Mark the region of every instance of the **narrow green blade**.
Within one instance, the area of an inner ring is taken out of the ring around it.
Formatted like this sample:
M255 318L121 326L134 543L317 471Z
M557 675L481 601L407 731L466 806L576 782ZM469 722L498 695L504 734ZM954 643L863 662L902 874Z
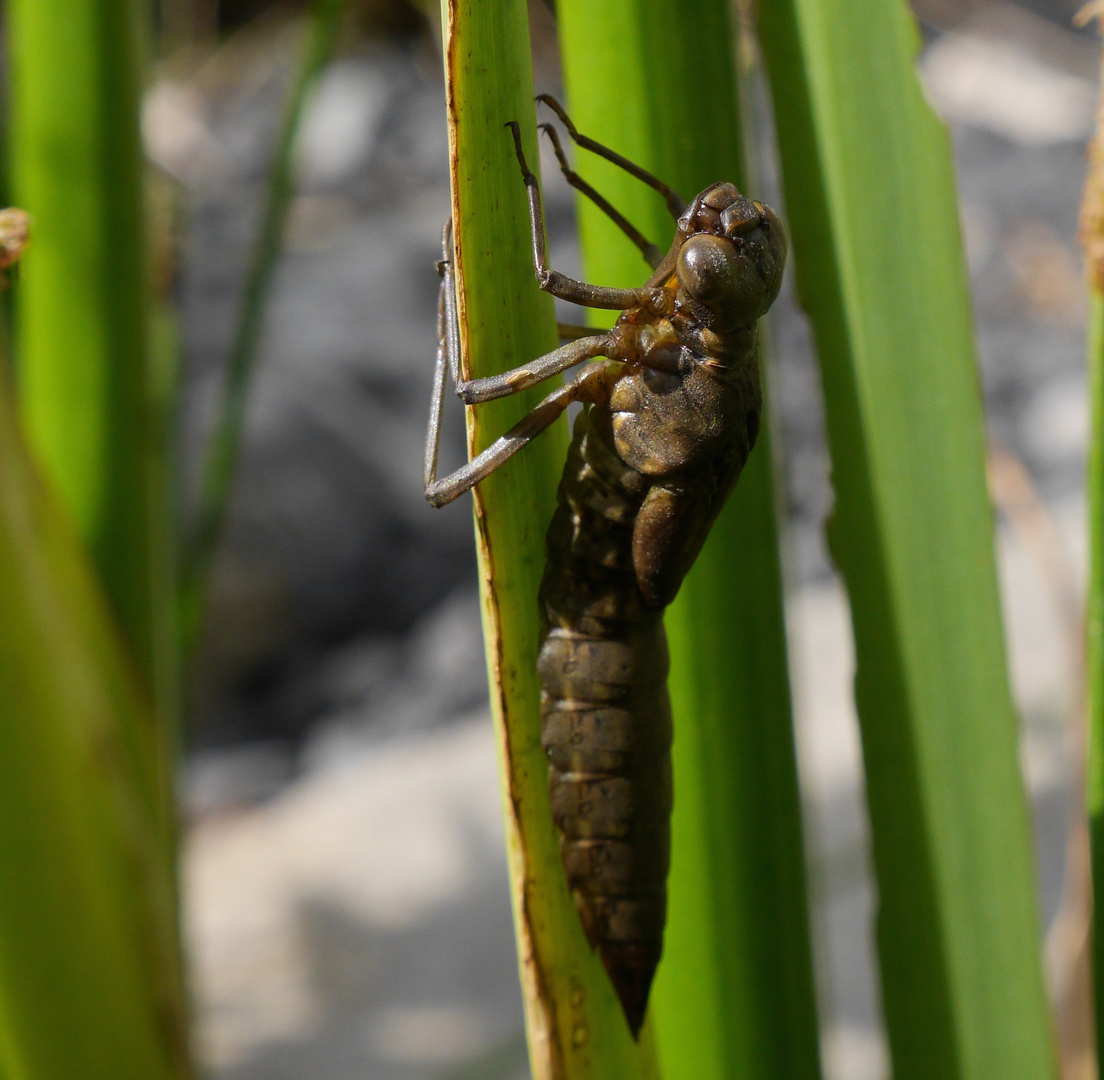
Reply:
M152 724L93 570L64 513L37 478L17 432L7 379L0 381L0 1075L7 1080L161 1080L186 1077L185 1010L177 959L171 877L159 824L154 815Z
M947 135L926 104L914 71L918 39L913 18L900 0L773 0L759 8L763 44L771 80L799 289L814 325L821 362L837 501L829 539L849 591L856 639L858 699L880 903L877 933L885 1008L896 1080L1034 1080L1054 1076L1055 1060L1039 956L1039 927L1030 832L1017 756L1017 729L1008 686L993 550L993 527L984 474L985 436Z
M195 531L185 549L182 577L184 639L186 648L192 645L199 630L205 581L213 554L222 532L240 451L248 394L284 236L286 222L294 191L294 151L307 97L332 56L346 7L346 0L315 0L297 74L288 90L280 128L269 169L266 196L227 369L221 407L204 450L202 471L199 478Z
M1087 483L1089 576L1086 610L1086 694L1088 717L1086 803L1089 825L1093 909L1091 930L1095 1040L1098 1061L1104 1061L1104 938L1100 925L1100 913L1104 891L1104 131L1100 130L1104 111L1098 111L1098 126L1089 147L1089 161L1080 214L1080 238L1085 254L1090 300L1087 327L1087 361L1091 407L1091 420Z
M671 651L675 795L668 919L663 957L653 992L653 1012L664 1077L727 1080L781 1075L796 1080L820 1076L800 817L789 694L769 431L765 425L745 472L666 619ZM672 7L654 0L620 0L597 6L577 0L557 3L569 111L580 131L607 144L676 187L686 200L718 179L745 185L728 3L703 0ZM674 235L674 223L657 194L606 162L580 151L575 154L577 168L654 243L664 250ZM592 202L578 200L587 278L601 284L640 285L650 272L638 253Z
M537 596L556 481L565 457L565 426L560 422L475 489L476 526L491 695L502 764L512 891L533 1076L538 1080L628 1080L655 1075L646 1028L639 1045L632 1041L607 974L588 946L561 867L547 791L547 763L540 744L539 693L536 674L539 622ZM487 6L470 0L446 0L443 10L455 229L464 355L474 376L483 376L518 365L554 348L557 342L552 301L538 290L533 273L526 194L506 121L519 120L528 162L537 163L527 14L523 0ZM510 427L542 396L538 390L469 409L469 443L473 455Z
M1099 1058L1104 1047L1104 935L1100 928L1100 914L1104 892L1104 295L1099 286L1104 284L1104 275L1099 267L1095 270L1102 280L1092 286L1088 330L1088 356L1092 417L1089 457L1088 488L1088 529L1089 577L1087 641L1088 712L1089 728L1087 804L1090 831L1094 909L1093 943L1094 993L1097 1053ZM1104 176L1096 181L1104 189Z
M23 420L34 451L89 548L130 646L151 688L166 730L159 798L168 831L172 817L170 748L176 733L167 730L176 716L177 678L164 416L156 409L147 348L149 311L143 219L142 161L138 125L144 7L136 0L77 0L64 4L11 0L6 23L10 59L12 183L17 203L34 217L33 239L22 268L17 303L19 395Z

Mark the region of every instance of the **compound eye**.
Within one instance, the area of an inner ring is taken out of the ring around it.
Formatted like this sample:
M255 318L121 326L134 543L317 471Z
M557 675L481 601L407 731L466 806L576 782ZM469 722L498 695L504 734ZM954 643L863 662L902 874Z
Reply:
M691 296L704 303L713 303L736 292L739 279L740 261L735 246L727 239L707 234L698 234L687 239L678 255L677 272L680 282Z

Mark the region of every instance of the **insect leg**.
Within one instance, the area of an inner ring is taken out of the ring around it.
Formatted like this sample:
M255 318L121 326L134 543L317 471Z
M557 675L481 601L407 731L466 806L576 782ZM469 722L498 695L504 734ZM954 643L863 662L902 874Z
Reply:
M443 479L437 480L440 432L447 378L450 371L459 394L469 403L478 403L522 390L583 360L607 354L612 343L606 334L584 337L510 372L480 380L462 380L460 373L459 324L456 306L452 257L452 220L445 224L443 239L443 257L437 266L442 279L439 293L437 319L438 339L430 413L424 456L424 485L427 499L437 507L450 502L491 472L552 423L571 401L586 393L586 371L551 394L504 436L470 463Z
M588 330L587 334L525 364L504 373L475 380L461 380L456 383L456 392L466 404L476 404L500 398L529 388L586 360L606 355L613 350L613 343L608 334L596 334Z
M685 204L680 195L672 188L644 169L602 144L578 132L573 123L557 100L548 94L539 94L535 100L547 104L557 115L563 123L573 141L579 146L592 152L626 171L663 195L670 213L677 219L685 209Z
M442 278L438 308L438 364L440 364L441 348L445 349L452 380L458 395L466 404L476 404L519 392L566 370L582 361L609 354L614 344L608 335L583 328L573 328L581 332L562 335L571 339L570 343L518 367L497 375L471 380L464 379L460 367L459 321L456 303L452 225L450 220L445 227L442 259L438 265Z
M558 336L561 341L575 341L594 334L594 328L590 327L558 322L557 325Z
M653 270L659 265L663 257L663 253L640 233L616 208L570 167L562 148L557 131L551 124L542 124L538 127L548 136L564 177L569 184L588 198L613 221L640 251Z
M424 485L428 497L431 485L435 483L439 455L440 429L445 393L447 370L451 358L458 353L458 347L453 353L455 325L450 323L446 309L446 285L451 283L451 275L447 273L448 262L443 260L438 266L442 279L438 300L437 324L438 334L438 346L435 360L433 386L424 457ZM451 218L445 227L444 243L447 255L451 237Z
M539 186L536 176L529 170L522 150L519 125L515 120L506 124L512 131L516 154L527 190L530 214L532 246L535 276L541 289L569 302L602 309L621 310L640 306L653 307L662 301L658 290L648 288L624 289L590 285L568 277L548 268L544 231L543 211Z
M431 416L432 452L427 438L425 489L426 499L437 508L452 501L492 473L558 419L572 402L593 397L600 393L603 382L600 371L592 370L602 365L593 365L567 384L550 393L529 413L470 462L442 479L436 479L437 447L438 432L433 430L433 420ZM436 402L443 396L443 389L438 389L439 379L435 377ZM439 357L437 371L443 373L443 364Z

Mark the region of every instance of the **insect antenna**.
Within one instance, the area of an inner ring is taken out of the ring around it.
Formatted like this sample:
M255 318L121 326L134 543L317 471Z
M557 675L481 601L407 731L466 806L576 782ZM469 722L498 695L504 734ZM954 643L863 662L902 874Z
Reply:
M552 124L539 124L540 130L546 134L552 144L561 172L568 184L588 198L604 213L611 219L640 251L653 270L661 263L663 254L656 245L647 240L640 231L603 196L571 168L562 147L557 131Z
M556 99L547 94L541 94L535 99L549 106L556 114L564 125L573 141L579 146L592 152L626 171L663 195L670 213L677 219L685 211L686 204L679 194L671 187L633 162L593 139L578 132L566 112Z

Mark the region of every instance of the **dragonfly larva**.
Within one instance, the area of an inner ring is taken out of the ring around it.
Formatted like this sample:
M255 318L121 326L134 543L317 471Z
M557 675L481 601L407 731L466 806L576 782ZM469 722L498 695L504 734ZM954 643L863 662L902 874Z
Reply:
M654 271L642 288L602 288L565 277L547 266L540 188L523 155L517 122L509 123L529 200L534 268L539 287L571 303L622 312L608 333L561 326L567 344L510 372L473 381L461 378L451 225L445 225L438 313L439 343L425 461L425 495L435 507L450 502L485 477L553 423L573 401L581 403L547 538L547 560L539 595L542 636L537 666L542 692L542 742L548 758L551 804L567 879L590 944L600 955L635 1036L639 1031L662 946L669 853L671 711L666 687L667 647L661 618L694 560L756 441L762 404L756 324L778 294L787 250L786 232L774 210L742 196L731 183L712 184L686 205L671 188L616 153L578 133L557 102L542 94L577 144L613 162L661 193L676 220L675 238L665 257L568 166L554 129L545 124L567 180L599 205L640 249ZM447 368L460 398L470 406L528 388L584 361L592 361L471 462L441 480L435 476Z

